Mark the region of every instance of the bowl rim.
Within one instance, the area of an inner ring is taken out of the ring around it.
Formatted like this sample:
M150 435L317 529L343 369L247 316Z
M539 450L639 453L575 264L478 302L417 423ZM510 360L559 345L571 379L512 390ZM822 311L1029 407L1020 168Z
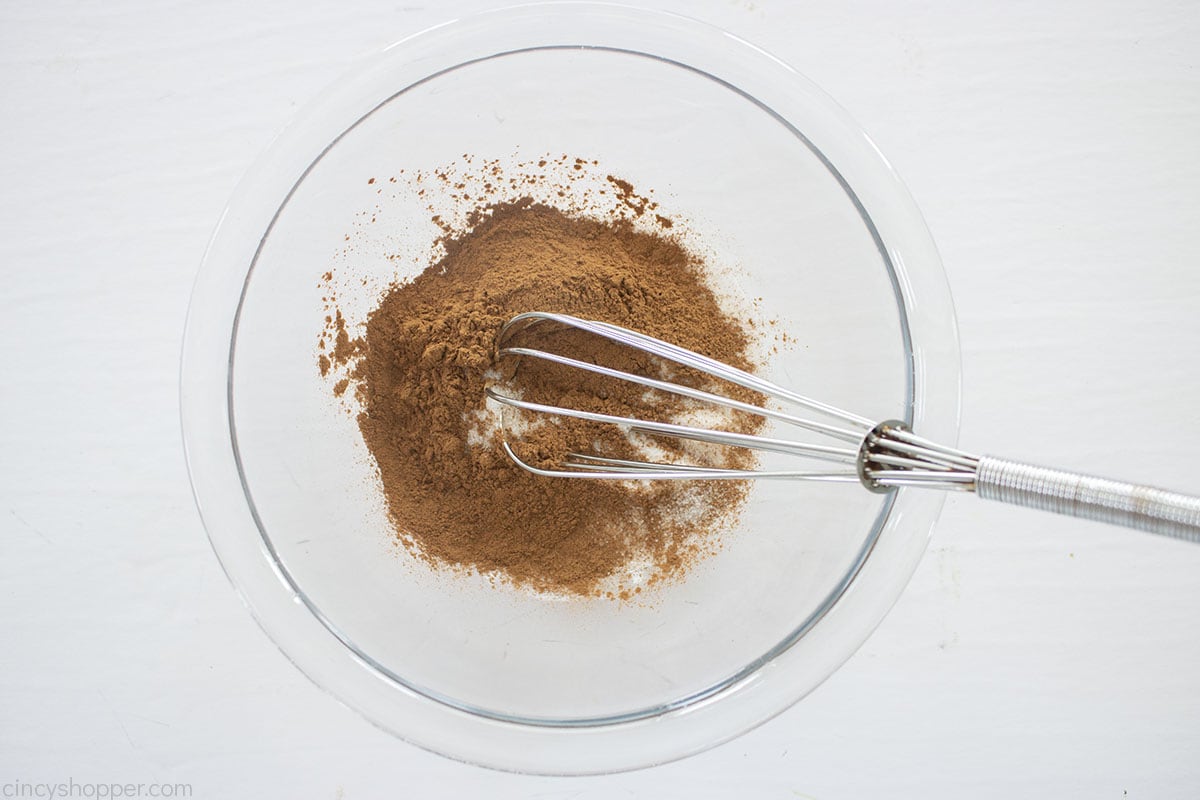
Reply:
M218 560L260 626L290 660L314 682L378 726L416 744L451 757L501 769L559 774L609 772L673 760L725 741L780 713L816 687L862 644L895 601L915 568L942 503L941 493L896 492L889 496L851 569L809 618L774 648L721 683L653 709L601 718L554 720L508 716L469 706L410 684L362 652L321 614L288 573L263 529L240 466L232 401L234 347L245 287L277 216L322 155L380 106L420 84L470 63L537 50L581 47L653 58L702 74L758 105L805 143L842 185L873 237L894 285L908 365L906 422L952 445L957 440L959 391L957 326L940 260L914 202L880 151L837 104L792 68L762 50L715 27L679 15L603 3L534 3L494 10L427 28L372 55L307 106L259 159L239 185L217 225L196 278L184 336L179 389L184 448L196 502ZM814 668L786 664L820 621L834 614L847 621L834 657ZM903 566L879 576L883 601L865 599L864 574L881 545L890 545ZM809 125L802 133L793 120L797 99Z

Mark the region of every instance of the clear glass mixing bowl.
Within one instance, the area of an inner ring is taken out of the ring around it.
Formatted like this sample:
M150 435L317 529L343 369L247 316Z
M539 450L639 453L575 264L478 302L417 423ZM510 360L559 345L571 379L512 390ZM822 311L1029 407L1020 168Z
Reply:
M678 16L605 5L567 4L518 7L448 23L399 42L373 57L310 105L249 171L220 221L196 282L185 338L181 391L184 438L194 492L215 551L263 628L304 673L376 724L423 747L466 761L517 771L590 774L664 762L720 743L768 719L810 692L854 652L893 604L914 571L943 498L935 492L875 495L857 486L760 482L724 548L682 581L642 601L562 600L430 570L395 547L375 476L355 424L317 374L315 345L323 310L320 281L350 230L379 197L365 179L452 162L466 152L481 157L549 152L584 156L645 188L704 232L708 256L798 344L771 357L767 377L864 415L908 420L923 435L953 445L958 428L958 346L952 306L935 248L912 200L872 142L830 99L786 64L725 32ZM340 263L373 288L413 272L386 255L425 249L437 232L417 199L399 193Z

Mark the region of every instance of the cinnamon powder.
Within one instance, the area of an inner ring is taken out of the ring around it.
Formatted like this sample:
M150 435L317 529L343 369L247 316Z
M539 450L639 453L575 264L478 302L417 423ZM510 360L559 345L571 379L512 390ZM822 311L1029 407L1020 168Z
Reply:
M370 315L362 338L350 338L340 312L332 322L332 346L318 357L345 368L361 408L357 424L378 468L389 511L401 542L430 563L476 570L542 591L625 596L655 582L678 577L697 559L719 546L719 536L734 520L748 489L744 483L713 481L601 481L537 477L515 466L500 447L503 432L485 401L485 386L498 379L530 399L621 415L676 420L698 413L680 398L526 358L515 368L495 362L496 337L502 325L517 313L533 310L565 313L636 329L747 369L749 336L742 322L725 313L705 278L703 262L667 235L639 229L628 218L594 219L571 214L526 199L480 209L463 231L447 233L444 256L412 281L391 287ZM528 423L515 445L524 458L549 465L569 450L588 450L621 458L704 459L738 469L752 465L748 454L697 452L695 444L627 435L612 426L590 426L545 419ZM630 371L647 372L705 388L711 382L577 332L546 331L525 342ZM756 418L727 413L719 422L726 429L755 433L761 423ZM609 178L628 206L636 196L627 182ZM334 390L346 391L345 377Z

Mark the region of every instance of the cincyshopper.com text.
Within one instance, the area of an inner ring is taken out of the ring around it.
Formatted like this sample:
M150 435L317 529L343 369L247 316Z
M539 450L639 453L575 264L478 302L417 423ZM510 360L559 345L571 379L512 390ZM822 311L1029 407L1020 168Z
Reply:
M4 800L13 799L58 800L62 798L84 798L104 800L119 798L192 798L192 785L188 783L104 782L78 782L71 778L64 782L42 782L10 781L0 784L0 797Z

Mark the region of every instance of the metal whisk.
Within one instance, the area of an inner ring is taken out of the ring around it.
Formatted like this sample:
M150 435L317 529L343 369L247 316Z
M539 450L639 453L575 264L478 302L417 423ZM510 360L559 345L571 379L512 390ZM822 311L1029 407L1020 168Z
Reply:
M553 313L529 312L512 318L498 336L498 356L540 359L728 409L749 413L824 436L841 444L818 444L600 413L524 400L491 385L487 395L501 404L526 411L619 426L629 431L789 455L844 465L834 470L753 470L612 458L574 451L550 469L524 462L506 440L503 449L516 464L535 474L550 477L622 480L639 479L791 479L811 481L858 482L871 491L888 492L904 486L974 492L982 498L1125 526L1200 543L1200 498L1150 487L1042 467L990 456L977 456L932 442L913 433L903 421L876 422L805 396L744 371L673 344L615 325ZM581 331L753 391L779 402L788 411L752 404L722 394L584 361L556 352L508 344L523 330L548 323ZM817 415L830 421L820 421L800 414Z

